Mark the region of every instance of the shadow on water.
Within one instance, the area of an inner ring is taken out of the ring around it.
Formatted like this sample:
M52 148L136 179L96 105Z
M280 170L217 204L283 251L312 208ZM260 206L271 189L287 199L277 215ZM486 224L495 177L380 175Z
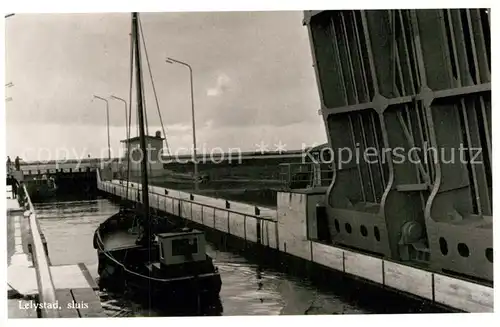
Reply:
M33 203L42 204L46 204L50 205L56 203L63 203L68 202L66 203L78 202L95 201L101 199L100 197L93 193L73 192L65 192L61 190L58 190L56 196L42 198L32 199Z
M314 263L305 261L292 256L267 249L260 248L233 237L221 236L214 233L207 233L207 238L213 244L217 244L217 253L233 253L235 257L244 258L244 266L253 267L253 272L256 276L257 292L262 289L263 281L268 276L273 276L278 279L281 286L279 293L284 302L279 314L341 314L372 313L393 314L416 313L444 313L455 312L450 308L436 305L420 298L410 296L382 286L332 270ZM216 258L215 263L220 266L230 265L234 267L234 263L222 262ZM228 282L227 277L222 279L224 284Z
M165 302L158 304L154 304L148 303L147 299L139 300L126 295L101 292L99 294L103 308L108 316L113 317L143 317L147 316L154 317L163 317L167 316L171 317L180 316L222 316L223 311L222 302L220 298L215 299L208 302L194 303L169 303Z
M325 314L344 314L361 313L394 314L417 313L449 313L451 309L439 306L408 294L402 294L394 290L332 270L314 263L305 262L289 255L278 254L266 257L262 252L257 251L245 256L248 262L257 264L256 272L258 280L263 272L275 274L296 285L301 285L300 290L296 290L292 293L286 306L281 310L280 314L302 314L306 315ZM242 252L233 249L237 254ZM226 249L220 251L229 251Z

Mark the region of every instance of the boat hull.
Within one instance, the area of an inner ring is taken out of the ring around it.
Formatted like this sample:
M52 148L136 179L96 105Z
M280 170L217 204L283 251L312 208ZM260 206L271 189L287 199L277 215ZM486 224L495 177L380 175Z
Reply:
M222 284L219 272L206 273L198 275L186 276L162 280L142 277L125 270L122 265L118 264L109 258L104 253L99 253L99 287L104 291L130 293L139 298L150 298L156 300L182 300L186 301L195 300L199 297L209 299L218 297L221 289Z
M213 264L211 258L207 255L205 261L197 262L188 262L171 266L161 270L147 269L148 263L154 261L158 256L157 247L143 247L134 243L136 236L122 246L115 243L109 248L111 243L110 238L117 237L118 233L124 233L133 226L133 218L129 215L122 215L118 214L104 221L96 231L94 237L94 246L97 250L98 260L99 288L108 292L129 294L140 300L145 299L155 306L167 306L173 303L180 303L218 300L222 282L218 270Z

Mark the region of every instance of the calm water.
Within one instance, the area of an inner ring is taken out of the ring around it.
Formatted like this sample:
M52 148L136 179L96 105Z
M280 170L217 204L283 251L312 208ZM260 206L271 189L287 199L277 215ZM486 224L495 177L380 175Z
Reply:
M209 244L208 252L221 272L222 280L221 300L223 308L223 315L268 315L291 314L330 314L375 313L381 310L371 308L371 305L361 305L358 298L364 295L354 288L351 295L346 297L344 290L340 296L334 292L320 291L309 282L271 270L263 269L239 255L219 250L216 245ZM71 201L35 204L42 229L48 242L50 258L53 265L85 263L92 275L97 278L97 257L92 245L93 233L96 227L108 217L117 212L117 206L105 199L89 201ZM119 297L101 293L102 304L110 316L155 316L170 315L165 313L146 309L137 304Z

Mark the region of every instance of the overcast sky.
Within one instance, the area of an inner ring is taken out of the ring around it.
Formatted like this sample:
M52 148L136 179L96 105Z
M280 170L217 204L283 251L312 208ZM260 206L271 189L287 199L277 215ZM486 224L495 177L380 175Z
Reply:
M317 113L320 106L310 51L307 29L302 24L302 12L240 12L236 13L159 13L141 14L141 18L162 116L166 129L168 142L173 151L183 152L192 145L188 70L184 67L165 63L165 57L169 56L190 63L194 71L194 85L198 148L207 151L215 147L226 149L239 147L244 151L258 150L257 144L265 142L271 151L280 140L288 150L299 149L304 144L319 144L327 141L322 118ZM129 52L130 14L17 14L6 21L6 82L12 82L14 86L6 89L6 96L13 98L6 105L7 139L7 154L14 158L18 154L25 160L43 159L56 156L78 157L89 153L94 157L107 155L105 102L92 100L93 93L107 98L110 94L129 99ZM118 154L121 139L125 137L125 117L123 103L112 100L110 105L111 145L114 153ZM144 64L144 77L150 135L161 128L147 68ZM35 149L42 149L46 152L37 154Z

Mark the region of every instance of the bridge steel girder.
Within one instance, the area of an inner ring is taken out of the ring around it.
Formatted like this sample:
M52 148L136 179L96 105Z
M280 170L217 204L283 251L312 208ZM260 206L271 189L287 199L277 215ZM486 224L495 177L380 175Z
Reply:
M491 147L491 81L490 20L487 11L479 9L431 9L427 10L407 10L325 11L306 18L323 116L330 146L336 156L334 177L327 193L329 226L333 242L363 250L396 260L413 260L433 269L491 282L493 278ZM420 226L422 231L416 240L405 242L405 226ZM428 255L405 258L400 246L411 243L416 253ZM347 161L349 151L353 158Z

